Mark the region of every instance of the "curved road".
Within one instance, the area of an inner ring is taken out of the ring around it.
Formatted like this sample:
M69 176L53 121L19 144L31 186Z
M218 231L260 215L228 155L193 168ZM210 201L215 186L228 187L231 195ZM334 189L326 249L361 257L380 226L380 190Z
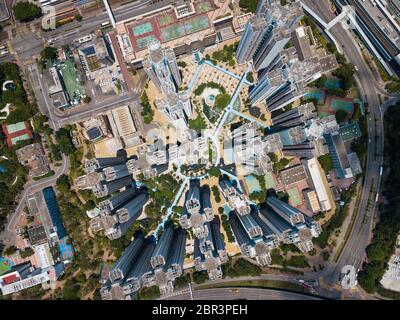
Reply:
M15 238L15 227L16 219L21 213L25 205L24 198L28 195L32 193L36 192L44 188L54 185L56 181L60 176L68 171L69 166L69 162L68 158L64 155L62 155L62 165L57 172L53 176L36 181L29 182L25 185L24 189L20 195L18 200L18 204L14 211L8 218L7 224L5 230L1 232L0 236L0 240L6 245L10 245L11 239Z
M376 82L373 74L366 63L358 46L354 35L338 24L330 30L331 33L342 46L342 49L350 62L358 69L357 75L360 83L360 88L364 96L364 101L368 103L368 110L367 119L369 139L364 181L360 203L350 235L340 256L337 263L332 263L326 267L323 273L325 280L328 285L333 285L338 282L343 265L351 265L358 269L361 267L366 256L365 250L370 243L376 210L375 193L370 196L371 187L378 194L380 189L381 178L379 174L380 168L383 163L383 113L380 106L380 101L378 95L382 90ZM334 19L336 16L332 11L328 0L317 1L311 0L301 0L310 7L327 23Z

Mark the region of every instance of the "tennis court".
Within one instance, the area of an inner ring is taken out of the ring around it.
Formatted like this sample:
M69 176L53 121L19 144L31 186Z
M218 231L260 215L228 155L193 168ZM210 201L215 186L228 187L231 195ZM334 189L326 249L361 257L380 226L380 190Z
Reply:
M289 196L289 198L291 205L296 206L294 207L301 205L302 203L301 199L300 198L299 192L298 192L297 188L290 188L292 189L288 189L287 192Z
M72 245L67 243L67 237L65 237L59 241L59 245L61 254L63 260L67 260L72 258L73 256L73 249Z
M27 134L25 134L12 138L11 139L12 144L14 145L18 142L20 141L29 140L30 138L31 137Z
M9 134L11 134L26 129L25 123L23 122L18 122L20 123L12 124L7 125L7 130Z
M134 36L140 36L147 33L152 32L153 30L152 26L150 22L146 22L146 23L141 24L134 27L132 29Z
M200 31L201 30L207 29L209 26L209 22L208 17L203 15L204 16L200 16L189 19L184 23L186 34L189 34Z
M338 79L327 79L324 83L324 87L327 89L333 89L331 90L339 89L341 87L340 80Z
M196 10L198 12L202 13L207 12L213 9L213 8L212 4L208 1L203 1L205 2L200 2L195 4Z
M63 78L66 89L71 100L80 100L82 95L84 94L84 89L81 85L73 62L69 60L67 60L61 65L61 69L60 72Z
M267 172L264 177L266 185L266 189L268 189L275 188L276 184L275 185L275 180L272 173L271 172Z
M353 112L353 107L354 109L353 102L350 100L340 99L336 98L332 98L330 103L330 107L329 110L333 113L335 113L340 110L346 111L347 113L352 114Z
M162 29L161 30L161 36L164 42L167 42L184 36L185 34L185 28L180 24L174 24L170 26Z
M325 100L325 93L321 90L316 89L312 89L308 91L305 96L306 99L316 99L318 103L319 104L323 104Z
M148 43L157 39L156 38L154 35L150 35L148 36L143 38L137 39L137 44L138 48L142 49L143 47L147 46Z
M4 257L0 257L0 275L1 275L5 273L11 269L13 265L13 262L10 260Z

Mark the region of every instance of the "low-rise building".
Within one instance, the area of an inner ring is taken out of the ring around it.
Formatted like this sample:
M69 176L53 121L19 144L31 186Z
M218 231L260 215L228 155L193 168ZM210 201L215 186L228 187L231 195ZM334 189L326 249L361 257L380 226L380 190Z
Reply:
M18 159L21 164L28 168L29 174L33 177L39 177L44 175L48 173L50 169L43 147L40 143L34 143L29 145L28 145L16 150L16 154Z
M37 285L42 285L42 289L46 289L50 288L55 289L55 283L58 278L64 273L64 267L63 263L58 263L44 268L40 268L34 269L29 261L12 267L12 269L0 276L0 289L3 295L6 295L21 291Z

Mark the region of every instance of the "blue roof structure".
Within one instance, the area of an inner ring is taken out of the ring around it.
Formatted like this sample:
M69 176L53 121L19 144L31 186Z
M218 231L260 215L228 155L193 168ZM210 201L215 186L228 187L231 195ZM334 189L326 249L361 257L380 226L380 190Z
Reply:
M47 206L52 223L56 230L59 239L61 239L67 236L67 232L64 226L60 213L56 197L56 195L53 188L49 187L42 190L43 195Z
M90 46L81 50L83 54L84 53L87 56L94 55L96 53L95 50L94 46Z
M88 130L87 129L87 134L90 140L93 140L91 141L98 139L102 136L101 130L97 127L93 127Z

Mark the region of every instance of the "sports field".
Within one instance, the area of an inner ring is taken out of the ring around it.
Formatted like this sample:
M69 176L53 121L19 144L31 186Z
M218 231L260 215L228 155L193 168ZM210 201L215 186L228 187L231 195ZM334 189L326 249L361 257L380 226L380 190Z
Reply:
M167 42L184 36L193 33L209 28L209 21L207 15L202 15L198 16L188 19L182 23L175 23L168 26L164 28L161 28L161 36L164 42Z
M135 36L139 36L153 31L153 30L152 26L150 22L145 22L147 23L144 23L134 27L133 29L133 33Z
M200 16L189 19L184 23L185 30L186 34L190 34L207 28L209 27L209 22L208 17L203 15L204 16Z
M150 35L148 36L143 38L137 39L137 44L138 48L142 49L142 48L146 47L148 43L156 39L154 35Z
M74 254L72 245L67 243L66 238L64 238L59 241L59 245L62 259L65 260L67 260L73 257L73 253Z
M157 17L157 21L159 25L160 26L162 27L171 24L175 20L173 15L170 13L166 13Z
M338 79L327 79L324 83L324 87L327 89L339 89L340 87L340 80Z
M328 97L326 103L320 106L318 106L318 115L322 118L326 117L330 115L334 115L337 111L341 110L345 111L350 115L353 113L354 109L354 104L352 99L344 98L332 97Z
M271 172L267 172L264 177L266 185L266 188L269 189L271 188L275 188L275 181L272 173Z
M18 122L20 123L12 124L7 125L7 130L9 133L10 134L20 131L24 130L26 127L24 122Z
M294 206L298 206L302 204L302 202L300 198L299 192L298 192L297 188L290 188L292 189L288 189L287 192L289 196L289 199L292 205Z
M331 100L330 107L330 111L335 112L339 111L337 110L342 110L347 112L350 114L354 113L353 112L353 102L348 100L334 98L332 99Z
M207 12L213 9L213 8L212 4L208 1L204 1L195 4L196 10L198 12L202 12L200 13Z
M310 98L315 99L319 102L317 103L320 104L324 103L325 98L325 94L324 91L317 89L311 89L306 93L305 98Z
M179 24L174 24L165 28L161 29L161 36L164 42L167 42L184 36L185 34L185 29L183 25Z
M60 71L64 81L66 89L71 100L77 99L80 100L82 95L84 94L84 89L81 85L73 62L69 60L67 60L61 65L61 69Z
M13 264L14 263L10 260L6 258L2 257L0 257L0 275L1 275L8 271L12 268Z

